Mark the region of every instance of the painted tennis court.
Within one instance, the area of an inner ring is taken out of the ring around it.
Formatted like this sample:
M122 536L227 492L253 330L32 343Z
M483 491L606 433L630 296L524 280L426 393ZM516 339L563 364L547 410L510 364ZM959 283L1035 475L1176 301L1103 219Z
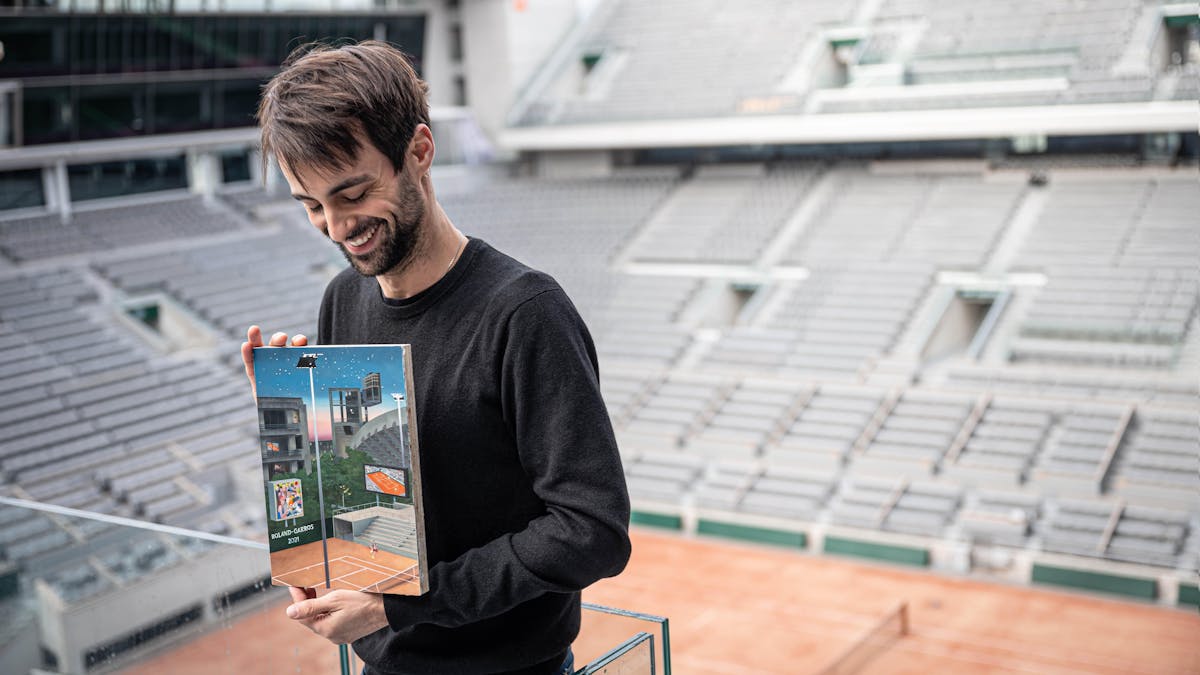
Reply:
M332 589L361 590L415 595L419 593L418 564L416 560L380 549L372 555L368 546L331 537L327 542L329 553L329 572ZM272 582L278 585L310 588L325 587L325 568L322 556L322 543L318 541L271 553Z

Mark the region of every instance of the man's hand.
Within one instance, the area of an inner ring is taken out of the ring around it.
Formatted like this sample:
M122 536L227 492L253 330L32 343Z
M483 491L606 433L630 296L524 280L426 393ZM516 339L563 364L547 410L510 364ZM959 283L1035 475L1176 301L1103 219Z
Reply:
M289 587L293 602L286 610L287 615L335 644L345 644L388 626L382 595L357 591L338 590L332 591L318 598L313 597L311 590Z
M247 332L247 341L242 343L241 348L245 371L250 383L252 395L256 395L256 387L254 375L254 369L253 352L254 348L264 346L261 329L256 325L251 325ZM285 333L277 332L272 335L268 346L281 347L288 345L288 337ZM299 347L307 345L307 338L303 335L295 335L291 341L291 346Z

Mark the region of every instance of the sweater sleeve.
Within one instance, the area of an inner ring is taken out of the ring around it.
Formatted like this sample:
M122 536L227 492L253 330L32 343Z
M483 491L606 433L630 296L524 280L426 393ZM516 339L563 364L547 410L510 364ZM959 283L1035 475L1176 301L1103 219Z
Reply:
M455 627L495 616L546 593L575 593L599 579L619 573L628 561L631 546L628 536L629 500L615 439L599 387L595 350L586 328L561 288L538 293L511 313L500 353L501 408L516 443L522 467L546 510L521 530L507 534L430 568L430 593L417 597L386 595L385 607L390 626L397 630L420 622Z

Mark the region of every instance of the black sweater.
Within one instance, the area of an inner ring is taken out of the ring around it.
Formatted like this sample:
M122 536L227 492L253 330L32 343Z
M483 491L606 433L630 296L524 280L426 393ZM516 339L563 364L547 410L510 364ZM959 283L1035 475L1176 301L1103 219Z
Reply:
M377 282L348 268L329 284L321 305L318 341L322 344L411 344L420 465L431 591L420 597L385 595L385 607L390 627L356 641L353 647L372 673L553 673L580 629L580 589L623 570L631 550L628 535L629 501L610 421L599 390L596 357L591 337L569 298L551 277L528 268L478 239L471 239L451 272L422 293L403 301L385 300Z

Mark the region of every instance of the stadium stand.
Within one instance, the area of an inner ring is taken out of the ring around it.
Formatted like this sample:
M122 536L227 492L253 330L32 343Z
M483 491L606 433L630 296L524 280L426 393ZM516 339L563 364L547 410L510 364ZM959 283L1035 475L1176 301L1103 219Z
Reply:
M841 21L850 17L853 5L816 2L758 2L737 4L708 0L699 3L678 1L649 4L622 0L607 8L591 33L581 40L579 54L589 72L581 79L576 60L562 64L562 76L577 81L579 96L559 97L550 92L536 101L521 119L524 124L575 123L617 119L628 120L661 117L702 117L736 113L742 101L773 93L774 84L785 77L807 39L816 37L819 24Z
M698 486L696 500L697 507L714 509L722 511L734 511L743 499L750 484L757 476L757 466L753 462L720 461L708 463Z
M1092 3L1009 1L976 7L946 5L926 0L889 0L877 3L756 2L642 3L632 1L610 2L565 57L552 64L555 74L516 117L525 126L789 113L831 113L1188 100L1195 89L1194 62L1172 64L1157 54L1170 26L1158 3L1118 0ZM1135 58L1148 53L1156 55L1150 64Z
M1140 372L1135 374L1117 372L1100 368L1062 369L1013 364L1012 366L993 367L972 365L960 365L949 368L945 374L947 385L957 388L1002 392L1049 393L1068 397L1099 398L1138 401L1164 401L1179 404L1191 403L1200 396L1200 383L1172 371L1153 373ZM1194 335L1194 324L1189 330L1189 335Z
M860 472L893 475L930 475L941 469L943 458L951 449L976 404L971 398L955 395L947 395L917 390L908 390L898 399L882 423L873 433L861 456L854 458L855 468Z
M778 439L766 446L765 453L771 463L777 465L793 464L798 466L837 471L849 460L851 450L857 446L869 426L876 425L883 414L894 405L894 394L876 390L834 385L822 385L807 397L801 409Z
M62 223L57 215L41 216L0 221L4 234L0 252L15 262L103 251L179 238L193 237L202 232L234 231L242 226L235 217L196 196L185 196L179 198L132 205L109 206L102 208L86 207L76 212L70 223Z
M1007 401L992 399L978 421L971 429L966 441L944 469L945 473L954 477L959 484L989 486L1018 486L1027 480L1033 463L1048 435L1053 423L1053 410L1047 406L1019 399Z
M801 469L789 466L769 465L748 487L738 507L739 511L806 520L816 519L826 505L836 485L835 474Z
M207 245L201 244L184 251L148 259L141 255L95 264L95 270L118 288L130 294L162 291L221 331L230 341L242 339L246 326L253 322L268 324L289 332L315 335L316 315L311 298L320 294L325 283L342 264L328 248L320 246L311 237L299 236L277 233ZM265 292L276 299L270 312L264 315L260 296Z
M1024 154L1009 137L980 141L971 158L902 159L922 141L879 146L616 149L597 176L522 155L503 167L434 167L439 200L458 227L557 277L576 303L596 338L604 395L620 445L637 522L699 532L705 520L787 533L813 552L876 546L876 556L965 573L999 549L1012 579L1044 560L1158 580L1200 569L1200 343L1196 166L1105 147L1076 151L1078 139L1051 139L1055 152ZM255 414L246 395L238 348L247 324L313 336L323 284L345 265L278 183L224 185L208 196L174 191L78 203L64 215L51 204L0 214L1 493L58 505L244 536L262 531L262 509L239 483L259 473ZM1130 50L1159 41L1165 9L1158 3L1005 0L984 8L915 0L854 2L605 2L568 58L550 64L569 85L541 89L513 117L526 127L797 113L819 118L852 112L1187 100L1197 97L1196 63L1128 65ZM45 577L63 599L75 604L203 553L200 543L162 539L148 548L112 549ZM108 533L110 527L0 509L0 559L30 568ZM147 301L203 334L197 343L179 344L129 311ZM981 301L975 314L952 309L963 297Z
M0 329L11 359L4 365L7 438L0 453L0 471L30 498L103 513L139 515L151 520L191 520L200 514L196 497L214 489L189 483L184 487L176 483L195 466L188 466L171 451L171 443L221 429L226 435L238 427L248 428L254 417L243 404L244 393L225 372L197 362L163 356L136 339L101 300L111 289L97 288L85 269L57 267L44 274L11 276L0 286ZM75 541L67 531L53 531L8 548L9 556L22 559ZM227 436L225 449L246 443L247 436ZM88 523L78 539L96 533L104 526Z
M677 375L669 378L656 388L629 420L618 432L618 439L623 446L630 448L675 449L712 415L731 387L730 383L722 379L693 375Z
M757 316L727 331L704 357L704 365L716 372L742 372L746 369L787 374L793 377L817 380L860 382L877 359L893 347L932 280L930 267L905 263L884 264L859 263L842 267L824 266L812 269L809 278L802 282L780 283L765 293L770 297L762 302Z
M680 277L662 278L639 276L619 279L607 301L591 312L581 310L595 332L600 354L615 363L630 367L665 368L671 366L681 357L691 338L690 333L675 321L689 299L697 293L701 284L697 279Z
M594 181L481 173L448 190L447 202L500 246L511 246L575 284L607 370L603 382L635 499L651 503L918 535L960 531L971 540L1025 547L1035 534L1048 551L1082 551L1076 544L1092 498L1116 494L1136 508L1177 510L1167 539L1190 542L1195 440L1175 422L1197 389L1178 374L1194 335L1195 280L1182 263L1191 235L1181 224L1189 194L1177 180L1108 175L1097 181L1050 178L1045 203L1016 257L1013 271L1046 274L1047 285L1003 318L1003 361L953 362L927 374L927 384L884 388L865 385L880 362L892 357L944 270L977 270L988 263L1027 185L955 175L898 176L849 162L817 170L807 165L715 166L688 175L645 169ZM218 360L236 366L235 344L249 321L311 334L319 288L340 263L296 214L239 206L254 225L220 228L171 250L124 245L82 264L71 249L46 258L48 274L9 274L0 284L0 336L15 357L5 364L5 379L36 395L5 393L3 418L21 437L5 444L0 466L27 494L51 501L171 522L206 508L220 486L189 481L191 466L210 462L238 464L238 446L252 437L251 415L241 409L236 372L163 356L138 342L102 311L108 298L160 293L216 329ZM759 280L729 324L706 319L714 282L687 265L753 264L771 258L807 270L806 279ZM1181 560L1160 554L1135 508L1107 558L1159 565ZM780 233L820 175L837 186L791 241ZM721 238L748 201L763 202L763 214L734 251ZM15 555L28 557L72 540L64 531L46 529ZM681 265L679 276L607 271L623 264ZM1074 502L1031 502L1013 489L1072 494ZM559 226L581 212L589 217L586 241ZM1068 344L1072 352L1036 352L1036 339ZM671 219L696 223L696 237L688 239ZM240 199L251 206L268 193L246 190ZM1150 267L1161 256L1181 262ZM715 201L697 209L697 194Z
M958 522L959 528L973 542L987 544L998 544L1016 547L1023 547L1030 537L1032 525L1041 517L1041 501L1038 496L1014 492L1006 492L979 489L967 491Z
M1194 477L1200 474L1200 455L1195 451L1200 445L1200 413L1195 410L1163 408L1141 405L1125 440L1126 446L1114 471L1113 491L1130 499L1170 500L1177 505L1194 507L1197 499Z
M779 163L769 167L761 164L741 165L737 164L700 167L670 195L645 226L641 235L631 246L630 257L639 262L754 263L802 198L817 173L816 167L794 163Z
M743 380L719 406L705 423L687 442L686 451L713 458L736 459L754 459L761 455L762 449L771 439L779 435L790 417L798 397L795 387L781 386L777 383Z
M1110 503L1069 500L1049 500L1046 516L1038 529L1043 547L1048 550L1090 556L1100 555L1106 548L1105 536L1111 536L1108 524L1120 516L1120 508Z
M679 504L695 484L705 466L705 462L703 458L680 453L673 453L657 451L646 451L629 460L625 467L626 479L631 497L668 504Z
M47 583L54 587L62 599L71 603L76 603L101 593L113 587L107 577L100 574L90 561L78 566L57 573L46 578Z

